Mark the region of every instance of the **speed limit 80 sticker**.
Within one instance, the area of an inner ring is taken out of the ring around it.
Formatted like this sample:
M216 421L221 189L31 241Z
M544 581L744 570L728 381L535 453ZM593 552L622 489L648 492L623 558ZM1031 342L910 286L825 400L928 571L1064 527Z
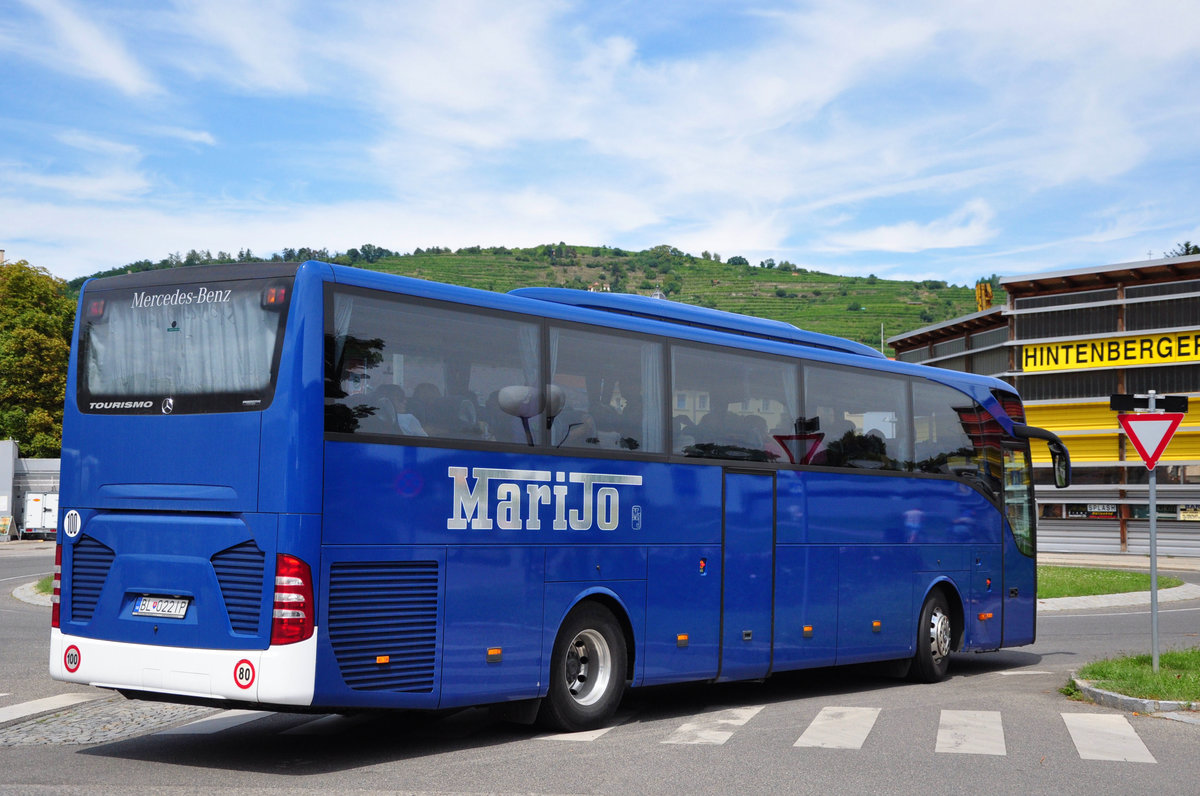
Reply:
M234 672L234 678L236 686L242 689L247 689L251 687L255 681L256 675L255 667L252 662L246 659L242 659L235 665Z

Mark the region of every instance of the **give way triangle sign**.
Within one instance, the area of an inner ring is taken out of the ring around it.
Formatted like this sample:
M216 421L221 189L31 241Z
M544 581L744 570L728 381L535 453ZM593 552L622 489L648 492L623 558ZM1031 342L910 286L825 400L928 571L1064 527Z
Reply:
M1147 413L1143 414L1119 414L1117 419L1149 470L1153 470L1184 417L1183 413Z

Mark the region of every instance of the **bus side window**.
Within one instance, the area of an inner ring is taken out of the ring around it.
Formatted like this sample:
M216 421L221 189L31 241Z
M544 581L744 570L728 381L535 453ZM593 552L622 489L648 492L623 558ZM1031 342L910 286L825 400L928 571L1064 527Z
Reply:
M950 475L980 487L994 498L999 498L1002 428L988 413L959 391L940 384L916 380L913 385L915 449L914 471L927 473Z
M549 443L552 447L651 453L662 452L664 438L662 400L662 343L622 334L553 327L550 331L550 354L553 385L561 390L565 398L564 408L551 420Z
M804 370L804 406L813 430L821 435L820 446L810 459L810 463L825 466L896 471L909 470L912 459L912 425L908 407L908 378L877 373L863 369L807 363Z
M977 411L971 401L959 391L935 383L916 381L913 386L915 471L921 472L953 475L968 479L978 478L979 467L975 457L975 446L963 423L972 422Z
M672 450L685 456L787 464L797 461L796 452L787 445L794 438L798 409L797 367L793 362L760 355L754 356L714 350L675 346L672 352L672 380L671 393L674 397Z
M523 443L526 437L513 428L514 419L496 411L494 398L504 386L525 385L540 391L539 325L504 314L461 309L455 305L419 301L397 295L349 291L335 293L331 311L326 318L326 430L330 432ZM535 432L544 429L545 422L530 423Z

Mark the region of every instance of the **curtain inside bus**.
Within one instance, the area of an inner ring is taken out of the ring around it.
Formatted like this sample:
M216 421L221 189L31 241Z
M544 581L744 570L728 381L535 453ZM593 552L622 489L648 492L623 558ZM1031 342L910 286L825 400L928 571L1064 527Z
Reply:
M79 381L81 411L163 411L161 402L170 398L172 412L259 410L270 402L291 280L240 280L113 290L90 291L85 295Z

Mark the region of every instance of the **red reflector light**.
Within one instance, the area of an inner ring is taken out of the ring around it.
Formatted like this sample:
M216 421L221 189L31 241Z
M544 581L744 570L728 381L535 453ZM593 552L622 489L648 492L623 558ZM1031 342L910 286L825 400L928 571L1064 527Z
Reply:
M310 568L305 562L294 556L279 554L277 558L275 582L271 644L290 644L306 640L313 635L315 628L315 602L313 596L313 582Z
M54 572L52 584L51 611L51 628L60 628L61 611L60 613L61 589L62 551L62 543L56 545Z

